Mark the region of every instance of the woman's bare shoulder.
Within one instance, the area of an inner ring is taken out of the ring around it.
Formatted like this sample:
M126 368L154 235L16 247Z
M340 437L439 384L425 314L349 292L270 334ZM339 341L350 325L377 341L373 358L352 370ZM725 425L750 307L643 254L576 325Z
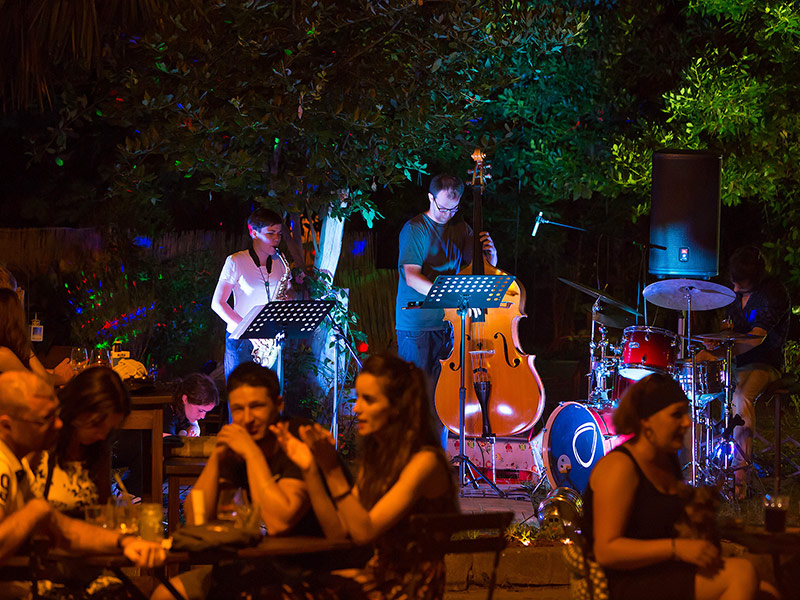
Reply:
M600 460L592 471L591 480L594 482L603 479L622 477L628 478L632 475L636 476L636 466L632 457L624 452L620 451L611 452Z
M2 367L0 370L18 370L24 367L23 363L12 349L4 346L0 346L0 364Z
M405 470L416 474L421 479L425 496L436 496L440 494L442 489L448 487L447 483L451 475L446 461L439 451L433 448L427 448L423 447L412 456Z

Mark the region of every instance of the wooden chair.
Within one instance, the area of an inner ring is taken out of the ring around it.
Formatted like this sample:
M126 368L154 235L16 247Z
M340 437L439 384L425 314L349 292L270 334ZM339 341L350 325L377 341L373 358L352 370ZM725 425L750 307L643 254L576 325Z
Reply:
M167 480L168 492L167 520L169 533L173 532L179 525L180 491L181 486L193 485L207 463L207 457L167 457L164 462L164 476Z
M445 554L458 554L482 552L494 552L495 556L488 587L487 598L492 600L496 579L496 573L501 553L507 545L506 532L514 515L514 512L491 512L489 513L454 514L437 514L415 515L410 518L410 528L414 533L418 551L422 557L436 558ZM411 589L408 596L413 599L415 590ZM480 535L472 536L470 532L480 531ZM465 534L455 539L455 534Z
M799 445L797 441L790 437L784 439L782 435L781 423L782 411L782 400L796 394L800 393L800 383L794 375L786 375L768 385L759 395L754 402L774 400L774 438L772 446L773 454L773 491L776 495L780 493L781 481L782 476L781 467L782 458L786 458L797 470L788 477L797 476L800 472L800 465L783 455L784 444L788 442Z

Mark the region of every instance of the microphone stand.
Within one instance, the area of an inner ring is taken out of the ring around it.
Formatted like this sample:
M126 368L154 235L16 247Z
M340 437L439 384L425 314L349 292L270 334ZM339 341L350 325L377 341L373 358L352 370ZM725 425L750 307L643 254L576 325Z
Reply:
M581 231L588 231L584 228L560 223L543 218L543 213L540 211L536 218L533 231L532 232L532 237L536 235L538 228L539 224L548 224L570 229Z

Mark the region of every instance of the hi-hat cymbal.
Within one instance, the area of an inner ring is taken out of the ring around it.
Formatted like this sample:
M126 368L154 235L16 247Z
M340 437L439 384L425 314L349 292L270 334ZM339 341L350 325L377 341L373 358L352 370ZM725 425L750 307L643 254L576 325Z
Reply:
M643 291L644 297L653 304L665 308L679 310L685 310L689 308L689 299L691 296L691 309L701 311L723 307L731 303L736 297L734 292L727 287L707 281L688 279L673 279L658 281L647 286Z
M734 341L742 341L762 337L760 336L746 333L742 333L731 331L725 331L721 332L704 334L697 334L693 337L703 341L717 341L721 342Z
M641 316L641 314L635 309L605 293L593 288L558 277L558 280L591 296L613 305L636 316Z

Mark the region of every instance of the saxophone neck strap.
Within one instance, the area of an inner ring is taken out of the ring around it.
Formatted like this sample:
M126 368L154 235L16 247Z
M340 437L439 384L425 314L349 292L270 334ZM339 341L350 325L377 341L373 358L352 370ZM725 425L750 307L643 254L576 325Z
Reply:
M250 256L257 268L261 267L260 260L252 245L248 250ZM272 268L273 258L271 254L267 259L265 265L268 274L271 273Z

